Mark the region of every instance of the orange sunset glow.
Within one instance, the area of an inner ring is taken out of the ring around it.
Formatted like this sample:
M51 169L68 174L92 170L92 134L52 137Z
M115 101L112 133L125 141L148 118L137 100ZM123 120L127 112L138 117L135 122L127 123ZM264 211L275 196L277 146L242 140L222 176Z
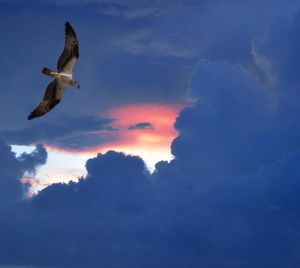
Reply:
M141 156L149 166L153 168L155 163L160 160L171 160L170 146L172 141L178 134L173 126L176 118L181 108L179 105L170 106L155 104L141 104L139 105L132 105L111 109L106 114L107 117L119 119L113 123L113 127L114 127L120 130L110 134L115 135L114 140L101 147L101 151L106 151L112 149L130 154L133 154ZM128 127L139 123L151 123L151 128L129 130Z
M170 146L172 141L178 134L173 126L177 116L182 107L183 106L177 105L149 104L133 104L107 110L102 116L115 119L111 125L111 126L118 131L99 130L99 140L105 141L105 142L96 146L77 150L69 149L47 145L47 149L50 151L66 151L88 156L94 156L98 153L104 153L110 150L122 151L127 154L138 155L142 157L150 170L153 170L155 163L161 160L171 160ZM132 129L130 131L129 127L141 123L147 123L151 124L149 127Z

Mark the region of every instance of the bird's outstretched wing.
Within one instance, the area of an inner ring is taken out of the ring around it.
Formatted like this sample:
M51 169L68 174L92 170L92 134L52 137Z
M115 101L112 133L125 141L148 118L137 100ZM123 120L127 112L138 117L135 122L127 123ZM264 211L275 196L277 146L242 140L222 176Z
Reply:
M62 72L72 74L73 68L76 62L79 57L79 50L77 37L75 32L69 22L65 22L65 46L63 51L59 58L57 65L58 72Z
M64 92L65 88L65 86L60 82L56 80L53 80L47 87L46 89L42 100L38 105L32 112L28 117L28 121L34 118L39 117L45 114L54 108L60 101Z

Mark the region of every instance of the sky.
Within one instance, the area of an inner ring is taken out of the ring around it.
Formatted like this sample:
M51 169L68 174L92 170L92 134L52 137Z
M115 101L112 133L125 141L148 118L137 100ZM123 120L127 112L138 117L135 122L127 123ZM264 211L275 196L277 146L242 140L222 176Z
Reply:
M293 0L152 0L44 0L0 0L0 74L0 123L0 267L66 268L71 267L136 268L254 268L295 268L300 266L300 123L300 2ZM74 77L80 84L80 90L67 89L61 103L45 116L29 121L27 116L39 101L49 80L41 71L43 67L54 68L63 47L64 25L66 21L70 22L78 35L80 56L74 70Z

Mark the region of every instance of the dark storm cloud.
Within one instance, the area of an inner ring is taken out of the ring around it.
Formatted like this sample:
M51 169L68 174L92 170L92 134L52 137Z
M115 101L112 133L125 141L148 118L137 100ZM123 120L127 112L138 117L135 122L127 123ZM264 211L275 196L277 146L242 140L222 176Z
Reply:
M145 129L153 129L153 125L151 123L147 122L140 122L142 123L133 124L135 125L130 125L128 128L128 130Z
M297 137L300 133L300 129L295 125L293 129L289 129L290 116L292 115L295 121L299 117L297 113L284 116L282 112L284 108L274 107L274 102L280 103L284 101L278 95L271 96L267 88L262 87L255 78L248 75L241 67L222 62L215 63L203 60L197 64L194 77L191 86L190 96L197 99L197 103L191 108L183 109L175 124L176 129L181 133L172 143L172 154L176 157L170 164L176 166L178 173L183 175L187 180L196 173L204 175L198 183L213 182L217 180L240 176L255 170L259 166L263 164L270 164L278 159L286 152L292 152L298 145ZM293 109L299 109L297 105Z
M11 147L0 137L0 209L2 209L2 206L13 203L19 201L23 198L23 188L19 180L25 173L34 173L37 167L46 163L47 157L47 153L45 149L41 144L37 145L35 150L31 154L23 153L20 157L16 157L15 153L11 152Z
M23 153L16 159L19 161L24 172L35 173L36 167L42 165L46 164L47 158L47 152L45 148L42 144L37 144L36 147L36 149L32 152L28 154L29 153Z
M30 248L35 248L34 255L29 248L22 245L14 246L14 258L10 257L2 239L0 243L2 249L0 256L10 263L17 260L21 263L32 263L36 265L49 265L65 267L90 267L100 265L104 267L166 267L198 267L203 264L207 267L233 267L238 263L240 267L282 267L300 264L297 255L291 256L291 252L295 252L299 246L299 240L297 223L299 206L299 153L287 155L278 161L242 178L238 181L228 181L216 184L206 190L196 187L190 187L183 181L172 182L172 177L168 183L161 181L150 183L144 173L145 167L140 158L125 156L114 151L87 161L88 177L78 183L52 185L44 190L29 203L29 207L23 206L23 212L7 216L5 221L17 221L23 223L23 231L16 233L23 239L29 241L33 233L37 239L30 241ZM0 229L1 237L8 238L8 227L11 233L10 240L14 238L17 226L11 226ZM46 248L51 248L51 255L47 254ZM60 219L53 222L53 218Z
M4 130L0 131L0 135L5 138L5 140L11 144L20 145L29 145L40 142L45 142L52 145L56 145L68 148L80 148L102 143L103 141L99 133L92 133L94 132L98 132L102 130L111 131L118 131L108 125L114 120L112 119L104 118L100 118L92 116L68 116L64 115L62 118L56 117L55 120L42 119L43 122L36 122L28 124L28 126L20 130Z
M11 151L11 147L6 144L1 138L0 140L0 165L1 169L0 182L0 208L4 204L17 200L22 197L22 190L19 182L17 181L22 174L19 169L19 163L16 158L14 153Z
M148 176L144 163L139 157L129 156L110 151L104 155L99 155L95 158L88 160L86 165L88 172L87 178L78 183L62 184L55 184L47 188L27 204L21 206L24 213L10 214L6 217L4 222L16 221L23 224L21 233L14 229L18 226L8 226L11 235L0 230L0 236L5 239L0 239L0 259L2 263L13 263L17 261L21 263L28 262L39 267L44 265L55 266L91 267L97 265L101 259L101 267L112 267L112 257L109 247L114 247L113 251L120 253L119 258L113 261L118 268L128 258L127 253L132 254L130 248L125 249L128 239L137 229L136 222L142 228L139 232L143 232L144 212L148 203L149 193L149 182L146 177ZM18 250L14 250L14 257L5 246L5 241L13 241L18 237L28 242L27 247L21 243L22 253ZM120 245L116 247L110 241L112 236L119 241ZM47 244L51 250L51 255L43 247ZM82 235L91 237L87 240L81 239ZM57 219L54 223L50 224L52 216ZM37 259L31 255L33 248ZM37 239L29 239L32 235ZM6 223L0 223L1 228ZM61 233L62 227L65 234ZM37 215L42 216L38 220ZM42 225L46 232L41 229ZM125 252L121 253L124 248Z
M185 108L178 117L175 126L179 133L172 145L174 160L170 162L159 162L153 175L149 175L141 158L111 151L88 160L86 164L87 176L77 183L55 184L48 187L31 200L9 208L0 197L2 205L0 227L0 263L60 267L149 268L182 267L233 268L298 267L300 263L299 209L300 171L300 127L299 88L297 68L300 61L297 49L300 21L297 13L293 20L282 23L281 27L273 25L260 41L253 40L253 57L262 72L268 71L279 83L261 85L257 77L245 71L241 65L234 65L226 61L200 60L195 67L189 94L195 101L193 107ZM3 174L13 174L15 165L18 161L6 144L2 142L0 153ZM43 155L43 148L38 148L34 154Z

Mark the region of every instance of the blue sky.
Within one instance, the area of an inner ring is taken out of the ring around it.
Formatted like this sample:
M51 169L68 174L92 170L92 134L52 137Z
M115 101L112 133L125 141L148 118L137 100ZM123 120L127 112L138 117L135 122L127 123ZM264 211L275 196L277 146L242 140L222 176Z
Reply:
M300 267L299 225L300 219L300 164L300 77L300 5L299 1L174 0L147 1L143 0L30 1L1 1L0 6L1 54L0 108L0 267L25 267L184 268L231 268ZM42 67L54 68L62 48L65 21L70 21L79 38L80 58L74 70L74 76L81 86L80 90L68 89L60 105L43 117L30 121L26 118L41 97L49 79L41 74Z

